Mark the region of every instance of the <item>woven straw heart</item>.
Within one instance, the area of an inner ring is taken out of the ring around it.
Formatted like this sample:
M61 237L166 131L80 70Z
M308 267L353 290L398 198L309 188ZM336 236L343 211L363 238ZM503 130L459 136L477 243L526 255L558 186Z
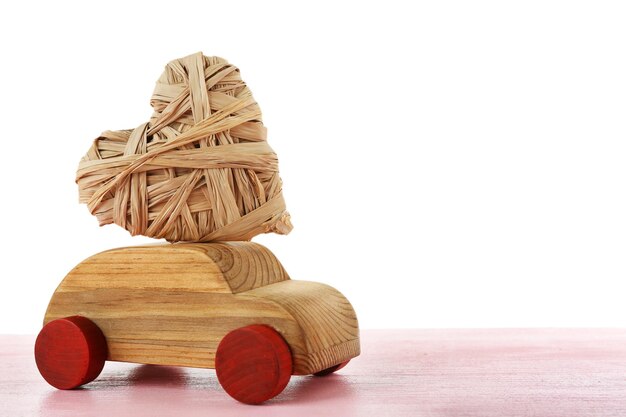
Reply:
M200 53L169 62L157 83L151 101L154 112L150 120L133 130L107 131L97 138L79 165L76 180L79 186L80 202L87 203L90 212L98 218L100 225L114 223L126 229L133 235L142 235L174 241L204 241L247 240L258 234L268 232L289 233L291 225L282 195L282 183L278 173L278 158L266 141L267 131L262 123L260 109L236 67L217 57L206 57Z

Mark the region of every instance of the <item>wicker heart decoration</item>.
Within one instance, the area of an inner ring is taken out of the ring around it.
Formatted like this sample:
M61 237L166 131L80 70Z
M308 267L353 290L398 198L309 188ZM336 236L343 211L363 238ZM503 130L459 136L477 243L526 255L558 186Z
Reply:
M79 165L76 180L79 187L79 198L99 220L100 225L114 223L134 234L175 241L207 241L248 240L259 233L274 232L286 235L292 228L282 195L282 182L279 176L277 157L266 141L267 131L262 122L260 109L236 67L217 57L207 57L199 53L170 62L157 82L151 101L154 112L149 121L131 130L107 131L97 138Z

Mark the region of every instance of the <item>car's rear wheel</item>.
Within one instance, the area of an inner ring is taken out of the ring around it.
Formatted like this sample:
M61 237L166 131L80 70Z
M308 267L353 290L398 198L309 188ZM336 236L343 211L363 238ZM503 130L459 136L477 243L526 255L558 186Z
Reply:
M241 402L249 404L258 404L268 400L281 393L288 383L292 372L292 359L289 347L281 335L271 327L264 325L250 325L229 332L221 341L216 351L215 366L217 377L224 390L232 397Z
M59 389L72 389L92 381L99 375L103 368L107 355L107 347L106 340L101 330L89 319L79 316L72 316L51 321L44 326L37 337L35 345L35 360L40 373L49 384Z
M326 376L331 374L341 369L347 365L350 361L351 360L347 360L347 361L341 363L315 373L312 375L319 376Z

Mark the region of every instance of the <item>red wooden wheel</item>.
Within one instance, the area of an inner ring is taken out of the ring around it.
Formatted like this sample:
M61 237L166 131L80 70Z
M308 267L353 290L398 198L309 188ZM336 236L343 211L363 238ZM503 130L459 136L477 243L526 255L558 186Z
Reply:
M72 389L92 381L99 375L103 368L107 355L107 347L105 338L100 329L89 319L79 316L73 316L52 321L46 324L40 332L35 343L35 360L40 373L49 384L59 389Z
M351 360L347 360L347 361L341 363L328 368L318 372L314 373L315 376L325 376L333 373L341 369L347 365L350 361Z
M292 371L292 359L289 347L281 335L271 327L263 325L250 325L230 332L222 339L216 351L215 366L217 377L224 390L232 397L241 402L249 404L259 404L274 397L283 391L289 381Z

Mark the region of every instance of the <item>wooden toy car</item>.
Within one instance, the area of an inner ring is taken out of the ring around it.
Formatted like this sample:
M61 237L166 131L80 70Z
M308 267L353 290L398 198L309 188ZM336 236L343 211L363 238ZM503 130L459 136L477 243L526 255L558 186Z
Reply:
M90 257L75 267L63 280L52 297L34 350L37 366L44 379L58 389L71 389L94 380L102 370L105 360L207 368L215 368L219 382L228 394L242 402L256 404L274 397L282 391L292 375L325 375L338 370L360 353L358 322L354 311L348 300L334 288L320 283L291 280L275 256L263 246L249 242L226 243L183 243L142 246L109 250Z

